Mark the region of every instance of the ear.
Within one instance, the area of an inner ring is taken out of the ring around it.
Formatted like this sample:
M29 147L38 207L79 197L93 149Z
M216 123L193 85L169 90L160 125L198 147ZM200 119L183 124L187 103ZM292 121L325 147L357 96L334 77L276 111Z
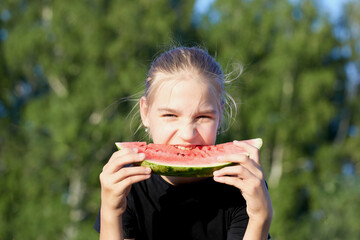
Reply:
M140 102L140 113L143 125L146 127L149 127L148 114L149 107L147 101L146 97L142 96L144 97L141 97Z

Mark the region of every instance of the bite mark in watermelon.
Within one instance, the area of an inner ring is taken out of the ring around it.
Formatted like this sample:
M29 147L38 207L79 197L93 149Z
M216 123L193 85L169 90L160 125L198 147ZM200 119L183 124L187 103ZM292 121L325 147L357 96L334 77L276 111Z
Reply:
M194 177L205 177L212 176L214 171L230 165L233 163L231 162L221 162L217 161L218 156L222 156L228 154L239 154L243 153L248 154L243 149L237 146L232 142L214 145L203 145L189 146L157 144L148 144L145 142L115 142L116 145L119 150L126 148L137 149L139 153L145 153L145 160L141 162L140 166L150 167L153 173L169 176ZM246 142L260 149L262 145L262 139L258 138L257 139L245 140L242 142Z

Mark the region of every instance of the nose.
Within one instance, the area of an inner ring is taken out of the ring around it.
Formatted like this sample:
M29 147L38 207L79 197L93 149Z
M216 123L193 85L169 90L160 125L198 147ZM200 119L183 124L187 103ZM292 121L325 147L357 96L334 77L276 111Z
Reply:
M197 133L196 125L195 127L194 124L188 123L189 124L184 124L184 126L179 129L179 134L182 140L186 142L190 142L196 137Z

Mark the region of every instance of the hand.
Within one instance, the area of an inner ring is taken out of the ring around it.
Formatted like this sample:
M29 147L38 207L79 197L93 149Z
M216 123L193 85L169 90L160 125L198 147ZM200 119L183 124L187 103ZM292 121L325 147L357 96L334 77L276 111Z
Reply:
M140 166L124 167L126 165L143 161L146 156L142 153L138 154L135 150L129 149L123 149L114 153L113 154L107 164L103 167L103 171L100 175L101 189L101 209L102 215L113 217L119 217L125 212L126 206L126 198L131 188L131 184L150 178L151 174L151 169Z
M249 154L234 154L223 156L219 159L221 161L237 163L236 165L226 167L214 172L214 180L223 183L234 186L240 190L247 204L247 211L250 220L255 220L262 223L271 222L272 214L272 206L269 193L265 183L264 177L260 163L259 155L259 151L256 147L244 142L234 141L234 144L245 150Z

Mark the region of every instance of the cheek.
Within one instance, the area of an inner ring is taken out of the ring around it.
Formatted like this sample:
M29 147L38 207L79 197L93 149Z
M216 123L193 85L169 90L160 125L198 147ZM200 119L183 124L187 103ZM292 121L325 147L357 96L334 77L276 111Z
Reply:
M217 130L217 125L219 124L213 123L204 125L198 127L198 131L199 133L206 142L209 142L206 144L214 144L215 140L216 140Z
M168 123L158 120L159 121L154 121L151 123L150 124L150 134L152 139L154 143L161 144L166 144L172 136L173 136L176 129L176 127L172 124Z

